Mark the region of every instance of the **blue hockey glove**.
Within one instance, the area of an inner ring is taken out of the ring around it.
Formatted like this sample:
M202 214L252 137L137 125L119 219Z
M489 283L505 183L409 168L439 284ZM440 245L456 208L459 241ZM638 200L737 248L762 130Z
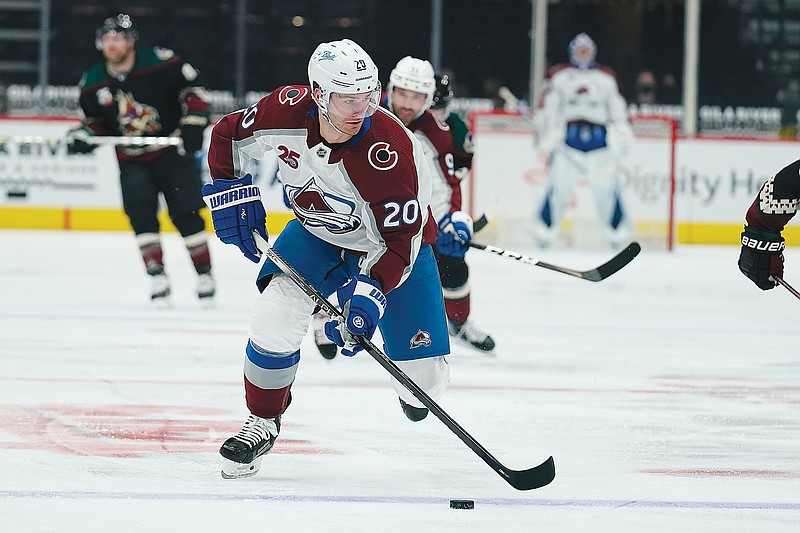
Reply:
M249 260L258 263L261 253L258 249L253 237L253 230L257 231L268 241L268 235L266 229L266 215L257 186L252 185L252 177L249 173L237 180L221 179L216 179L211 183L203 185L202 190L205 202L211 211L214 228L217 236L225 243L236 245Z
M386 305L386 298L377 282L362 274L358 274L337 290L337 297L342 307L345 323L334 320L325 323L325 335L338 346L343 347L342 354L351 357L363 349L354 339L354 335L363 336L369 339L374 335L378 322L383 315Z
M447 256L463 257L469 248L468 244L472 240L473 232L473 222L470 216L466 213L462 211L455 211L444 216L439 222L439 231L436 244L440 253Z

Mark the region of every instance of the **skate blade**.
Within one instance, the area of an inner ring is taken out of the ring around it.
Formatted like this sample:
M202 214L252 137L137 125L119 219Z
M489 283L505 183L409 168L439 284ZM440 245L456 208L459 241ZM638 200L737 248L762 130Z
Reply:
M223 458L223 466L221 472L222 479L236 479L250 477L254 475L259 471L263 458L264 457L259 457L250 463L239 463Z
M172 308L171 300L167 297L160 297L151 300L151 304L153 308L160 309L167 309Z
M203 309L211 309L215 307L215 302L213 297L200 297L199 300L199 306Z

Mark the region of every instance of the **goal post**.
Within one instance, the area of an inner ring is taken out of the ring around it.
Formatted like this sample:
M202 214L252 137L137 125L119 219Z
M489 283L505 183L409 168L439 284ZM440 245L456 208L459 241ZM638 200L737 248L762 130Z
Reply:
M533 117L527 114L491 111L471 113L470 121L475 148L472 171L463 189L466 207L475 217L485 212L491 223L486 230L486 237L501 245L534 246L538 244L535 230L539 211L547 184L547 155L537 149ZM633 115L629 118L635 136L631 152L620 159L615 172L621 187L625 213L634 231L633 237L646 248L671 250L674 245L674 230L677 123L673 117ZM609 247L602 225L598 222L593 198L587 180L579 179L556 245L580 248Z

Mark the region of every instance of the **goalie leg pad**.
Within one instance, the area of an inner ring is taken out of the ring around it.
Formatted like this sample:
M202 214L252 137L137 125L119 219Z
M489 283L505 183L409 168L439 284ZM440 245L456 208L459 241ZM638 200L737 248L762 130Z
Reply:
M548 172L548 186L539 211L542 218L542 223L552 230L558 230L572 199L574 189L579 178L583 177L585 170L578 160L582 160L582 154L576 150L568 148L561 148L552 154Z

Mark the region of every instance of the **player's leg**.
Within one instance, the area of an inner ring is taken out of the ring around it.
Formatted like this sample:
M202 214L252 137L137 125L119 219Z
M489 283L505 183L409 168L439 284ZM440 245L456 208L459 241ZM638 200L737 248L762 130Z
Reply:
M535 225L535 235L541 246L550 246L559 235L561 223L570 204L577 180L583 175L584 170L576 158L578 152L566 146L561 146L553 152L548 163L547 174L548 183L538 211L538 219Z
M433 252L429 245L423 245L409 278L399 287L387 294L386 312L379 323L387 355L416 383L434 400L441 398L449 382L449 367L444 358L450 351L449 341L439 276ZM399 397L404 412L411 421L419 421L427 416L428 410L397 380L391 377L391 382Z
M120 162L120 182L124 209L135 235L146 270L151 282L151 300L158 306L168 306L170 291L169 281L166 275L163 260L163 252L160 239L158 217L158 187L149 167L143 164L127 162Z
M586 154L587 166L592 170L588 181L594 198L599 220L603 226L608 240L612 247L616 248L629 241L633 234L633 229L624 209L619 176L620 168L617 157L607 148L595 150Z
M227 439L219 451L225 459L222 474L226 479L255 475L259 468L263 457L274 445L280 430L281 418L291 401L291 389L300 359L300 346L307 331L314 304L296 284L287 277L270 261L266 261L258 275L257 285L261 293L255 302L251 318L249 339L245 351L244 381L246 402L250 415L239 433ZM331 266L340 263L339 249L314 237L302 228L297 221L291 221L275 241L274 248L283 257L315 287L326 287L322 279Z
M464 257L457 257L440 254L434 249L441 282L449 333L456 339L482 351L490 351L494 349L495 343L489 335L476 326L473 321L469 318L471 309L471 298L469 280L469 269Z
M246 405L251 413L240 432L227 439L219 450L225 460L221 475L227 479L254 475L260 467L262 457L272 449L280 431L281 417L291 401L291 389L300 359L300 345L306 332L313 305L290 279L280 273L272 276L264 290L257 298L252 311L248 344L245 350L244 376Z
M204 207L201 191L201 178L200 171L194 158L190 156L183 156L175 152L170 152L153 162L160 186L168 207L171 220L182 236L186 247L198 276L197 295L203 305L209 306L212 302L215 292L215 282L212 275L211 260L204 220L200 214L200 209Z

